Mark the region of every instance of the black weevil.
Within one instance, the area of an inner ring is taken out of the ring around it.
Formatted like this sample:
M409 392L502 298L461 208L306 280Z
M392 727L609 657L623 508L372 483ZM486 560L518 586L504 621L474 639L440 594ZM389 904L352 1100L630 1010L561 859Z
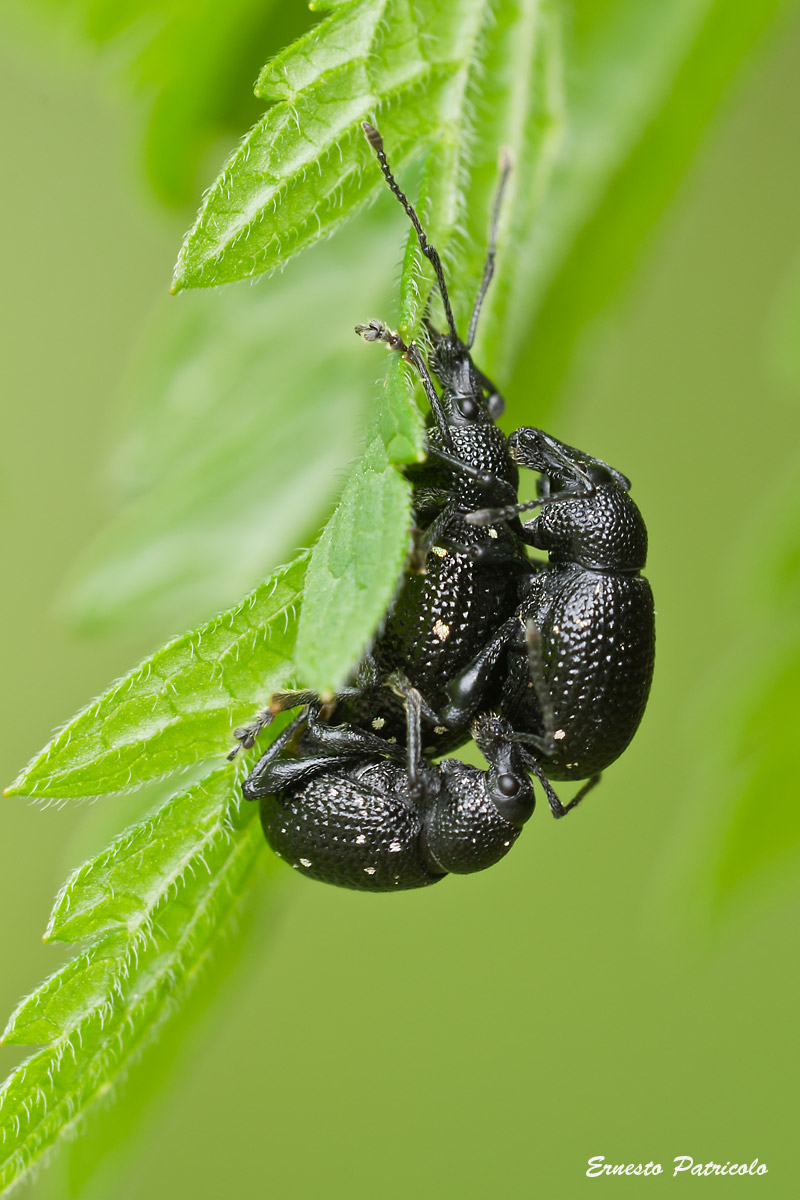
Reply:
M493 276L501 198L511 164L504 160L492 214L488 253L465 342L458 336L439 254L429 242L416 213L390 171L379 132L365 121L362 126L389 186L408 215L423 253L433 266L448 329L442 334L425 319L431 349L428 361L414 342L408 344L378 320L355 328L369 342L381 342L404 357L418 374L430 405L426 462L406 469L411 481L416 550L381 628L348 686L325 711L329 723L375 729L384 738L406 744L404 707L386 681L398 672L424 695L426 704L422 717L426 753L439 755L457 747L470 738L471 717L461 725L440 721L437 711L448 700L444 689L517 607L521 596L521 581L532 569L516 522L478 527L465 518L473 509L507 505L517 499L518 469L496 420L505 405L497 388L474 363L471 354L482 304ZM276 713L315 699L313 692L278 692L252 723L235 731L238 741L248 748Z
M555 817L572 810L631 739L641 719L652 676L654 636L652 593L641 575L646 553L646 531L622 473L534 428L519 429L507 441L493 422L503 406L496 389L472 363L470 348L481 303L492 274L498 209L495 205L489 254L466 345L457 338L439 258L390 172L376 130L365 127L388 182L412 220L424 253L433 263L450 330L441 335L428 325L432 349L429 368L415 344L408 345L378 321L358 328L362 335L403 354L419 373L431 405L429 461L415 471L415 510L425 570L408 573L376 642L351 685L324 710L313 693L281 693L253 725L236 733L246 746L275 713L302 703L310 705L262 758L244 784L245 797L262 800L262 821L269 844L306 874L345 886L389 890L431 883L450 870L478 870L496 861L497 778L524 798L516 833L534 806L525 768L540 779ZM487 773L448 761L433 767L427 759L463 742L472 732L491 765ZM517 465L540 473L539 498L527 505L516 502ZM427 839L436 812L449 812L448 849L431 857ZM588 781L566 806L561 804L548 779ZM525 545L548 551L549 563L530 562ZM543 511L524 525L519 514L536 505ZM475 606L476 584L487 567L489 577ZM459 866L459 837L471 866ZM502 842L504 854L517 835ZM439 646L425 642L431 630Z
M534 799L526 769L538 777L556 818L575 807L629 743L641 719L649 692L654 658L654 613L651 589L640 573L646 561L647 533L626 477L610 466L533 428L522 428L510 437L511 450L521 465L542 473L538 500L470 514L469 523L518 522L520 513L536 504L543 511L521 530L528 544L548 552L549 560L531 577L520 606L448 689L451 707L445 716L461 727L474 716L471 732L490 765L485 773L451 759L432 766L421 753L420 716L426 702L398 676L389 681L404 700L408 745L405 752L366 729L330 726L320 719L320 704L312 704L267 751L243 785L246 798L261 800L262 825L270 846L297 869L315 879L361 890L398 890L431 884L449 872L465 873L490 867L508 852L533 810ZM561 804L549 779L581 779L590 778L567 805ZM475 713L499 685L502 697L499 714ZM301 757L282 757L300 737Z
M534 795L522 752L502 717L482 715L475 721L472 732L490 767L484 772L452 758L433 766L418 753L420 697L413 689L406 689L409 748L407 765L397 760L404 754L393 743L374 741L369 749L331 754L326 724L319 722L319 705L311 704L274 742L243 784L245 799L260 800L260 815L266 838L273 851L302 873L317 880L359 890L393 891L430 885L450 873L473 873L493 865L508 853L534 809ZM287 758L284 753L300 735L304 741L302 758Z
M450 705L442 718L461 725L480 708L501 682L502 698L499 708L528 750L528 765L544 785L554 815L560 817L574 807L630 742L643 716L652 678L655 640L653 594L641 572L646 563L647 535L644 521L629 493L630 481L615 469L535 428L520 428L509 438L510 450L520 465L543 474L537 501L471 514L466 520L478 524L517 521L524 510L540 505L541 515L521 528L529 545L548 552L550 561L529 578L521 605L458 678L448 684ZM566 807L560 803L547 780L582 780L591 780Z

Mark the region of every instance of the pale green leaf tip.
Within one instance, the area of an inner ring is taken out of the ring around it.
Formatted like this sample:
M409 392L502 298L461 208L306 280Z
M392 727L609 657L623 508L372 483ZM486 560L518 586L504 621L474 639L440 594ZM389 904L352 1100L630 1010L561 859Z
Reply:
M41 794L37 792L35 780L32 783L26 768L3 792L3 796L10 798L20 797L24 798L33 799L41 798ZM39 757L39 755L30 766L35 767Z

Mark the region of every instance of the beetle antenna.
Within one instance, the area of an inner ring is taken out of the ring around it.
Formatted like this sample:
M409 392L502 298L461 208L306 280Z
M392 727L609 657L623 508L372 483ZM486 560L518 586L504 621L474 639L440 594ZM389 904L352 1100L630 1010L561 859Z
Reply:
M376 155L382 172L391 190L406 212L416 232L422 253L431 263L435 272L448 326L453 337L458 339L440 257L436 249L429 242L414 208L398 184L388 164L384 148L383 140L378 130L367 121L362 121L362 127L366 138Z
M489 244L482 279L474 305L470 321L468 337L466 344L468 350L473 346L482 305L494 274L496 257L497 239L500 215L505 188L513 166L513 157L509 148L501 148L499 164L501 173L494 199L490 228Z

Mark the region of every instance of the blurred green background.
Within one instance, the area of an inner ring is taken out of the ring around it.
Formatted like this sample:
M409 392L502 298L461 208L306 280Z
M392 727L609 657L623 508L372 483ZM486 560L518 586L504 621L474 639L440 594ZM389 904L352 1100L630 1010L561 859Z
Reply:
M598 327L548 427L629 473L651 533L650 576L659 610L657 671L652 699L638 739L581 812L558 826L541 811L508 861L484 875L392 898L352 895L290 876L257 919L244 962L207 1013L193 1013L177 1078L138 1085L155 1093L136 1142L90 1171L94 1150L134 1119L125 1103L23 1193L36 1197L401 1196L567 1196L621 1185L584 1177L588 1158L665 1164L651 1188L668 1187L673 1156L768 1163L761 1180L704 1180L702 1190L756 1188L771 1196L796 1195L798 840L794 748L798 704L798 576L800 572L800 305L798 113L800 106L800 22L783 24L741 73L621 306ZM5 441L0 488L4 570L2 779L7 782L53 729L173 629L174 618L154 610L148 629L121 622L103 636L79 635L65 619L64 578L119 505L102 473L119 445L120 395L155 305L166 288L187 215L156 205L141 177L136 113L97 62L17 26L0 51L4 143ZM0 1007L5 1013L60 960L39 944L54 892L77 860L138 809L131 798L44 812L13 799L0 807ZM353 312L334 309L350 370L367 389L376 369L350 340L353 321L386 310L400 234L369 262L373 290ZM332 484L358 446L358 412L345 417L327 472ZM307 268L303 259L269 284L279 304ZM516 378L516 418L537 422L536 400ZM186 598L186 623L216 607L197 592ZM2 1075L22 1057L3 1049Z

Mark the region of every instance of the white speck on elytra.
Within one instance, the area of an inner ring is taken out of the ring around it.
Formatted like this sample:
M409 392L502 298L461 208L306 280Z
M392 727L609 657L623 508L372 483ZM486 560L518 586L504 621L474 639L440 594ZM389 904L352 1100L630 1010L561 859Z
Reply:
M401 843L397 841L392 841L388 848L390 852L399 852L403 849Z
M372 726L375 730L379 730L383 728L385 724L385 719L381 717L376 717L371 721Z
M299 861L302 866L307 868L311 867L312 863L311 860L301 858Z
M363 870L369 875L374 875L376 872L376 868L374 867L367 867Z
M365 844L367 839L365 835L361 834L355 839L355 844L360 845Z
M566 736L566 732L563 730L556 730L553 735L554 740L563 740Z
M447 732L446 727L440 726L436 726L434 730L435 734L440 736Z
M433 633L439 640L444 641L447 639L450 633L450 626L438 619L437 619L433 626Z

